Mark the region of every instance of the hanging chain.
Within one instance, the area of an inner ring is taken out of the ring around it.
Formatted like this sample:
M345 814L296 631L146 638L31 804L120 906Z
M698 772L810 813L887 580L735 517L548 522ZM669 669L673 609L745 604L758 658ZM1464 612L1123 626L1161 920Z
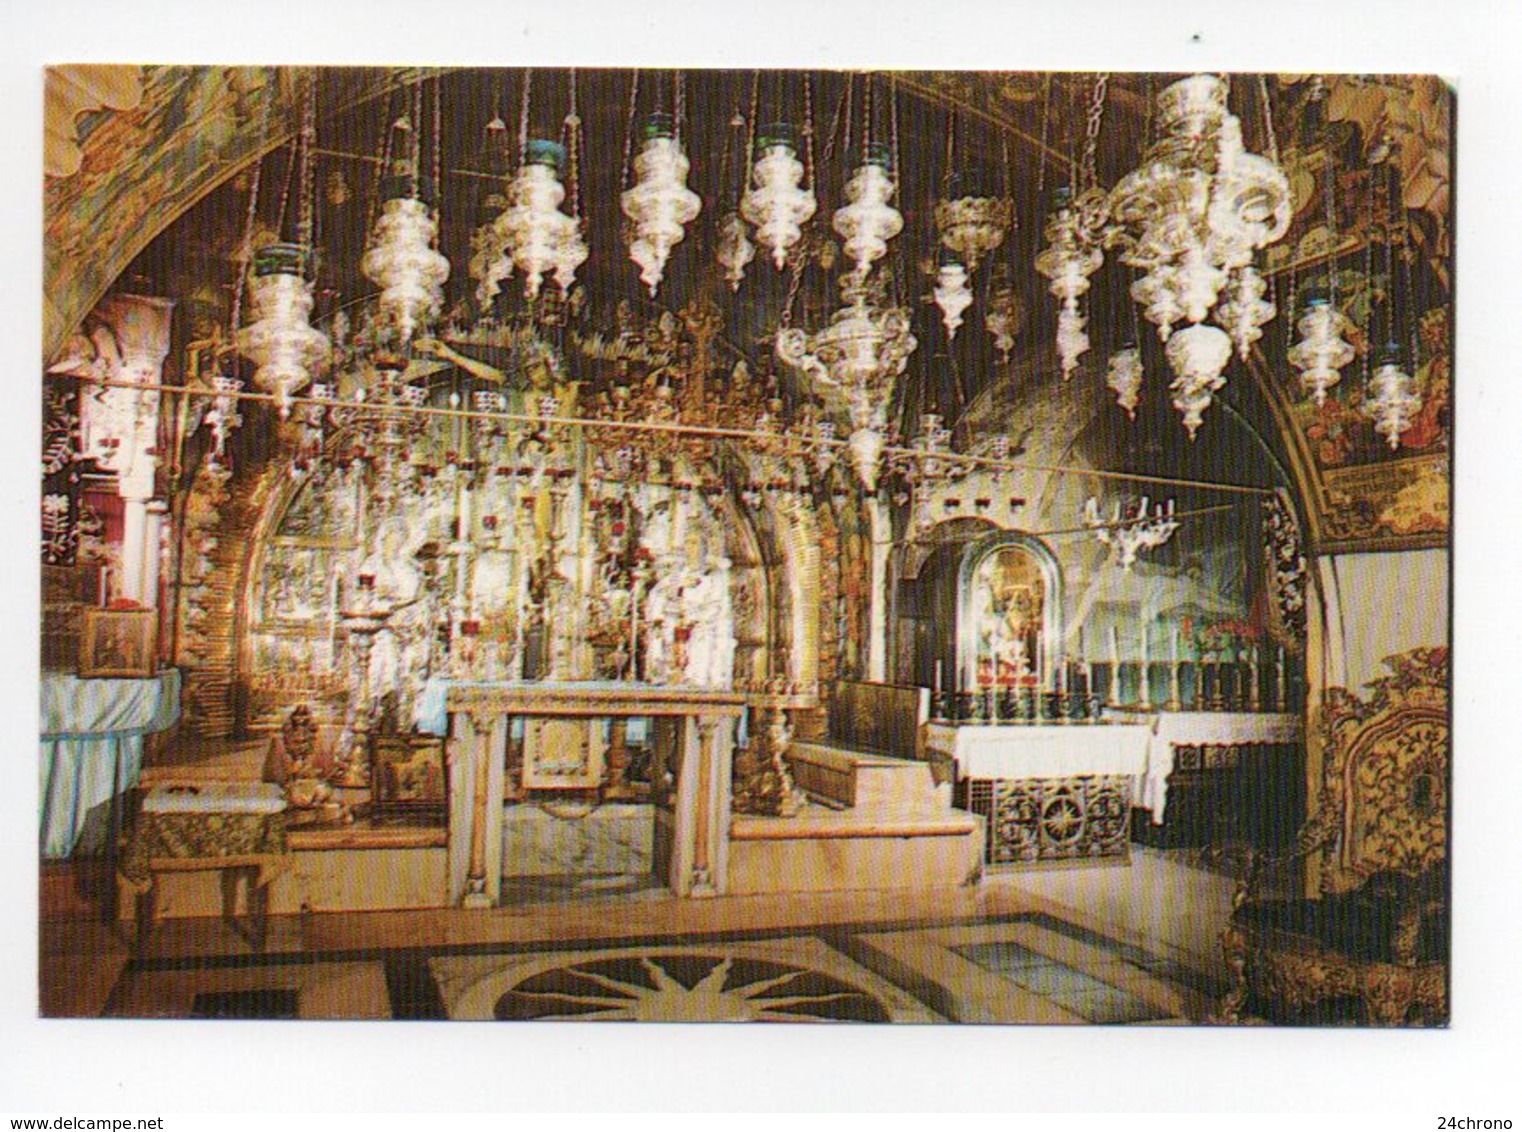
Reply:
M245 219L244 233L238 256L238 263L230 312L230 328L229 339L236 335L241 317L241 308L247 276L251 266L253 237L256 222L264 159L262 155L254 164ZM264 116L261 122L259 152L263 152L269 124L269 104L266 103Z
M302 110L301 139L302 148L299 191L297 241L305 250L305 258L311 260L315 206L315 168L317 72L315 68L306 72L304 85L305 103Z
M1043 79L1043 108L1041 122L1041 132L1038 171L1037 192L1038 198L1044 193L1048 151L1051 99L1052 77L1049 72Z
M1274 124L1271 99L1266 75L1259 74L1259 89L1266 135L1267 156L1274 165L1279 165L1279 153Z
M637 109L640 73L636 70L632 74L622 161L620 188L627 187L631 184L632 149Z
M373 232L380 205L380 198L385 179L390 167L393 129L393 120L390 114L395 92L394 90L387 100L387 113L382 123L382 134L379 147L381 158L380 164L376 166L372 192L369 202L367 214L366 233Z
M1084 189L1097 187L1097 174L1096 167L1097 147L1104 109L1109 77L1108 73L1101 73L1096 76L1090 103L1087 111L1086 134L1082 160L1082 177Z
M297 134L292 137L289 144L289 153L278 204L275 231L277 239L284 239L285 221L292 182L299 160L299 145L300 137L298 128Z
M759 113L760 71L756 70L753 74L749 116L746 138L746 146L742 162L743 171L740 180L740 191L737 207L743 199L750 182L750 166L753 156L757 118Z
M437 214L441 208L443 199L441 153L442 121L441 96L442 68L436 68L433 85L433 101L431 125L431 162L432 186L434 207L433 211ZM435 232L435 245L439 235Z
M1329 257L1327 271L1329 283L1329 300L1333 310L1337 309L1337 275L1335 259L1335 253L1337 245L1334 192L1335 174L1330 133L1327 127L1324 131L1325 157L1325 220L1328 236L1328 249Z
M902 167L898 120L896 78L889 77L889 124L891 153L893 166L893 182L896 193L901 190L900 180Z
M568 112L565 119L567 152L567 175L570 209L570 214L576 221L581 219L579 196L579 184L581 125L578 107L576 68L571 68L569 72L569 97Z
M409 150L409 160L411 180L411 196L413 200L419 199L422 168L423 92L423 79L420 71L418 78L413 87L413 108L411 118L412 126Z
M811 77L806 73L804 77L804 119L802 129L805 146L805 174L810 190L817 192L818 187L815 163L812 90Z
M680 145L682 141L685 112L685 86L682 72L678 70L674 74L674 139Z

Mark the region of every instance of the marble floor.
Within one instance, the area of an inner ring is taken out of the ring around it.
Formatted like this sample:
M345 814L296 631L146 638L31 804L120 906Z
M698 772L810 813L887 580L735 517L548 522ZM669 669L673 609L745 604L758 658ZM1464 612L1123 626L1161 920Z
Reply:
M1225 985L1214 937L1230 903L1225 881L1174 853L1137 849L1130 867L1056 868L991 876L975 887L914 893L848 893L677 901L658 888L600 892L595 884L558 889L541 879L510 893L510 904L488 911L430 910L271 917L262 951L233 925L214 919L165 920L139 956L61 868L44 872L39 1013L50 1017L544 1019L1170 1024L1204 1020Z

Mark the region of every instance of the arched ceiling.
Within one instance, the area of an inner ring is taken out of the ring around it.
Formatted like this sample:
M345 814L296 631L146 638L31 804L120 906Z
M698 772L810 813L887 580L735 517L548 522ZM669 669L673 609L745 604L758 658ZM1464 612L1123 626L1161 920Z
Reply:
M1433 79L1366 76L1234 76L1233 103L1254 152L1276 149L1296 191L1297 218L1288 237L1264 255L1280 309L1250 367L1231 368L1242 411L1293 468L1315 539L1322 548L1427 545L1446 537L1447 421L1432 410L1448 379L1449 215L1451 91ZM262 157L269 184L285 178L301 83L291 68L73 67L50 69L47 87L44 358L48 358L117 280L178 298L229 291L248 200L246 170ZM1013 382L1038 397L1040 384L1006 366L983 332L976 306L956 342L948 342L928 294L933 202L948 170L983 165L992 189L1013 197L1018 224L994 268L1026 298L1021 354L1050 376L1055 305L1032 266L1050 193L1080 166L1095 75L903 71L892 76L906 230L896 243L895 288L913 312L920 346L901 386L900 418L909 426L923 407L958 417L988 389ZM741 348L764 356L767 334L789 302L795 324L819 326L837 301L828 271L805 270L793 297L782 274L754 263L739 300L730 300L710 267L712 230L734 192L748 118L797 117L806 98L812 108L822 218L839 205L847 151L859 144L866 79L838 73L692 71L683 75L691 185L705 198L703 215L674 254L660 301L673 309L705 290L728 302L728 332ZM1297 292L1335 267L1368 306L1392 289L1391 271L1366 252L1373 218L1371 160L1387 152L1398 169L1414 280L1401 294L1413 332L1420 319L1430 418L1412 443L1389 453L1357 413L1357 380L1346 381L1328 409L1310 405L1283 356L1294 329L1284 312ZM371 290L356 270L365 239L376 153L422 72L395 68L343 68L320 73L319 236L328 304L350 302ZM636 270L627 260L616 201L626 174L631 97L639 117L672 97L671 73L612 71L582 71L576 80L586 145L582 186L592 258L580 273L591 306L642 300ZM500 139L515 149L523 71L437 71L441 106L442 246L455 265L450 300L464 299L473 285L463 271ZM1134 165L1149 128L1151 98L1177 75L1110 76L1093 156L1099 182L1109 186ZM1096 278L1090 301L1092 347L1076 380L1102 382L1105 357L1125 339L1150 340L1126 296L1129 274L1111 263ZM535 71L530 133L554 135L570 105L568 71ZM1149 344L1149 399L1166 406L1166 364ZM880 137L888 132L886 76L873 78ZM1324 203L1328 184L1337 207L1330 228ZM496 116L510 127L494 136L485 126Z

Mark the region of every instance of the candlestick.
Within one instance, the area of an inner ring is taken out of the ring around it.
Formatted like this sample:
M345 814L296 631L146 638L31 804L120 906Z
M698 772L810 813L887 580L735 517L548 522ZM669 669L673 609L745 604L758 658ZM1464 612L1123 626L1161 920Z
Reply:
M1110 629L1111 661L1111 678L1109 692L1109 706L1118 706L1120 702L1120 652L1117 626L1112 625Z
M943 662L941 659L936 659L934 666L934 692L939 695L942 690Z
M1168 711L1178 711L1182 709L1180 671L1179 646L1179 629L1174 625L1171 636L1171 656L1169 698L1166 705Z
M1147 620L1143 619L1141 623L1141 660L1140 683L1140 706L1142 710L1150 710L1149 637Z

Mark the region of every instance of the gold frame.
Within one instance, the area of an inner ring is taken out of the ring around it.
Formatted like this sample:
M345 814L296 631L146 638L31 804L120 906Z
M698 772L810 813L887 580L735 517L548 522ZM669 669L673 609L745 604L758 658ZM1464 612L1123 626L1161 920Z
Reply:
M86 609L84 613L77 669L80 678L149 678L157 673L158 610L116 610Z

